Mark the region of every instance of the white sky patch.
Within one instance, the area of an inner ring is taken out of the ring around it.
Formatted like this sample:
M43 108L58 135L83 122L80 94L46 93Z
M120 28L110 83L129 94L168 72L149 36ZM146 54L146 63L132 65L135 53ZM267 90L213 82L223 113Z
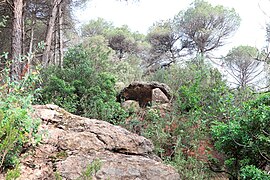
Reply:
M101 17L105 19L113 22L116 26L120 26L126 24L134 31L138 31L142 33L146 34L149 27L155 22L161 20L172 18L182 9L188 6L191 2L187 0L182 1L176 0L142 0L137 3L132 3L120 2L116 0L92 0L84 11L77 12L76 14L80 21L84 23L92 19L96 19L97 17Z

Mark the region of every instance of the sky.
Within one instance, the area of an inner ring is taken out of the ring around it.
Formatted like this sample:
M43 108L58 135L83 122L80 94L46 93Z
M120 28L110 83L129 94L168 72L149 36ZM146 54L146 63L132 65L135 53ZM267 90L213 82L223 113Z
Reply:
M84 9L77 10L75 14L80 23L86 23L90 20L100 17L112 22L116 26L128 25L132 31L137 31L146 34L149 27L156 21L172 18L179 12L188 8L188 7L192 2L192 0L141 0L138 2L129 1L128 3L123 0L91 0ZM209 0L207 1L213 5L222 5L229 8L234 8L241 18L241 25L235 34L230 38L225 46L224 46L221 54L227 53L231 48L240 45L247 45L254 46L260 49L265 45L265 25L270 19L264 12L267 12L270 7L270 0Z

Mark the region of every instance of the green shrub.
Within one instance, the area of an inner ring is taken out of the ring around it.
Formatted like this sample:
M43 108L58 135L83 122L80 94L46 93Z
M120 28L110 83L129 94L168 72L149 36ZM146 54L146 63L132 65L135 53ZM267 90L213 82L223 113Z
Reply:
M2 15L0 18L0 29L2 27L6 27L6 23L8 18L8 16L6 16ZM0 32L1 32L1 31L0 30Z
M40 140L41 136L37 134L38 128L40 121L35 119L32 119L30 115L31 109L31 105L33 98L34 88L37 78L32 75L28 75L18 82L10 82L8 76L8 70L5 69L3 73L6 78L2 80L2 85L0 89L0 166L1 170L12 167L19 163L18 158L25 144L30 144L34 145Z
M250 166L246 166L242 168L241 167L240 174L241 179L246 180L268 180L270 179L270 175L263 171L257 168L253 165L248 165Z
M191 180L191 179L195 180L199 180L210 179L211 175L208 168L205 163L193 157L188 157L185 155L180 151L178 151L175 156L173 161L170 161L169 164L173 165L177 170L180 175L181 178L184 179Z
M14 169L10 169L7 171L6 178L4 179L9 180L14 180L18 178L19 178L20 174L20 168L19 163L17 164L16 165Z
M173 92L173 102L171 112L167 112L166 115L161 118L161 122L157 123L157 127L149 130L155 135L149 138L153 140L156 147L162 147L163 152L167 152L170 146L173 152L171 157L164 157L163 159L174 165L181 175L182 179L205 179L209 178L213 175L210 171L205 161L207 161L207 154L204 158L200 154L196 154L199 147L200 142L211 142L210 127L211 122L218 118L221 122L226 118L226 114L233 105L233 97L228 88L219 71L206 65L197 66L192 64L187 64L184 66L174 65L166 69L161 69L154 73L147 79L165 83L171 87ZM155 140L161 138L162 138L161 144L155 142ZM195 157L192 157L184 150L188 150ZM169 126L169 131L163 131ZM211 147L205 147L206 151ZM151 127L149 121L147 126ZM171 145L166 147L166 143Z
M261 167L261 165L266 164L270 155L269 153L270 145L269 129L270 125L270 94L268 93L259 97L255 100L252 100L244 104L242 108L235 108L230 110L232 111L228 115L229 119L224 122L216 121L212 126L212 134L215 141L215 145L218 150L226 154L226 159L225 163L228 169L235 177L239 176L240 169L245 168L241 170L246 172L247 168L244 167L251 165L257 168Z
M159 111L154 109L149 109L146 113L145 119L144 120L145 126L144 124L145 129L141 131L143 131L142 135L152 140L153 143L155 147L155 153L160 157L163 159L167 158L169 156L166 151L168 147L168 146L172 146L172 138L170 133L166 132L166 126L168 126L170 125L170 121L167 121L168 119L164 117L162 118Z
M87 117L100 119L115 123L124 119L125 117L125 111L121 108L120 103L116 102L115 80L114 76L106 71L106 63L109 63L109 54L101 50L99 46L95 46L86 48L81 45L69 49L64 60L64 68L52 67L43 72L43 86L41 92L41 97L39 97L39 102L44 103L53 103L58 105L73 113ZM94 58L98 58L93 63L92 53L100 53L102 55L96 54ZM104 62L100 66L98 61Z
M192 64L182 65L177 65L177 64L165 69L161 69L157 71L147 78L147 80L152 81L156 81L161 82L167 84L171 88L174 93L174 101L175 109L178 109L179 114L184 112L191 111L198 111L203 112L206 114L217 116L221 113L220 111L222 107L232 102L227 101L230 95L229 90L219 71L216 69L206 65L198 66Z
M157 155L165 161L165 163L173 165L180 175L181 179L205 179L210 178L211 174L206 163L200 160L183 153L183 150L189 147L195 151L198 144L199 135L191 131L194 126L194 122L188 122L191 118L187 120L187 122L181 120L181 115L177 114L174 114L174 112L161 112L158 110L149 108L145 110L142 114L136 115L130 120L128 125L126 125L126 128L131 128L131 130L142 135L147 138L151 139L154 145L154 151L156 155ZM193 135L196 134L197 136Z
M84 170L86 171L83 171L81 176L77 179L80 180L92 180L92 176L96 174L101 168L102 163L101 162L99 159L95 159L91 164L87 165L86 169Z
M141 63L138 57L130 55L128 58L123 61L117 61L114 66L113 65L110 71L115 75L118 82L122 82L126 85L130 85L129 84L134 81L139 81L143 78L142 77L143 72L141 66L140 68L140 63Z

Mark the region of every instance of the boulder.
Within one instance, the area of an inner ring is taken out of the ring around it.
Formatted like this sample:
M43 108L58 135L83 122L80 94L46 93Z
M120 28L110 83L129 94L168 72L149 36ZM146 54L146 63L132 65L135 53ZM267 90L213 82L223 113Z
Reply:
M167 101L171 100L172 96L172 94L170 88L165 84L157 82L140 82L136 81L132 83L127 87L126 87L121 91L117 97L117 101L120 102L122 102L128 100L134 100L139 102L140 107L144 107L148 105L152 104L153 100L153 89L158 89L163 93L163 97L162 101L166 100ZM154 96L155 98L157 97L155 96ZM164 97L166 96L167 98Z
M88 167L93 166L93 163L97 161L100 163L100 167L96 168L96 172L91 174L91 179L115 179L128 180L133 179L140 180L167 180L175 180L180 179L179 175L173 167L163 164L159 158L153 154L153 145L151 141L141 136L132 133L123 128L111 124L107 122L80 117L69 113L57 106L51 105L39 105L34 107L35 111L32 117L41 118L42 122L39 131L43 137L42 141L37 147L29 149L21 155L21 173L20 180L59 179L59 175L64 180L71 180L81 178Z
M168 97L158 88L156 88L152 90L152 103L156 103L161 104L168 103L169 101Z
M129 100L122 102L121 105L127 112L132 112L130 113L137 112L140 110L139 102L138 102L134 100Z

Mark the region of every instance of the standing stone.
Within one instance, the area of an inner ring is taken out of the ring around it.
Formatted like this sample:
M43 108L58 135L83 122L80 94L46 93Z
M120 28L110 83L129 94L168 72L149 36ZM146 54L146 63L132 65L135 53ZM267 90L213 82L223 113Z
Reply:
M168 97L158 88L156 88L152 90L152 103L160 103L158 104L168 103L169 101Z

